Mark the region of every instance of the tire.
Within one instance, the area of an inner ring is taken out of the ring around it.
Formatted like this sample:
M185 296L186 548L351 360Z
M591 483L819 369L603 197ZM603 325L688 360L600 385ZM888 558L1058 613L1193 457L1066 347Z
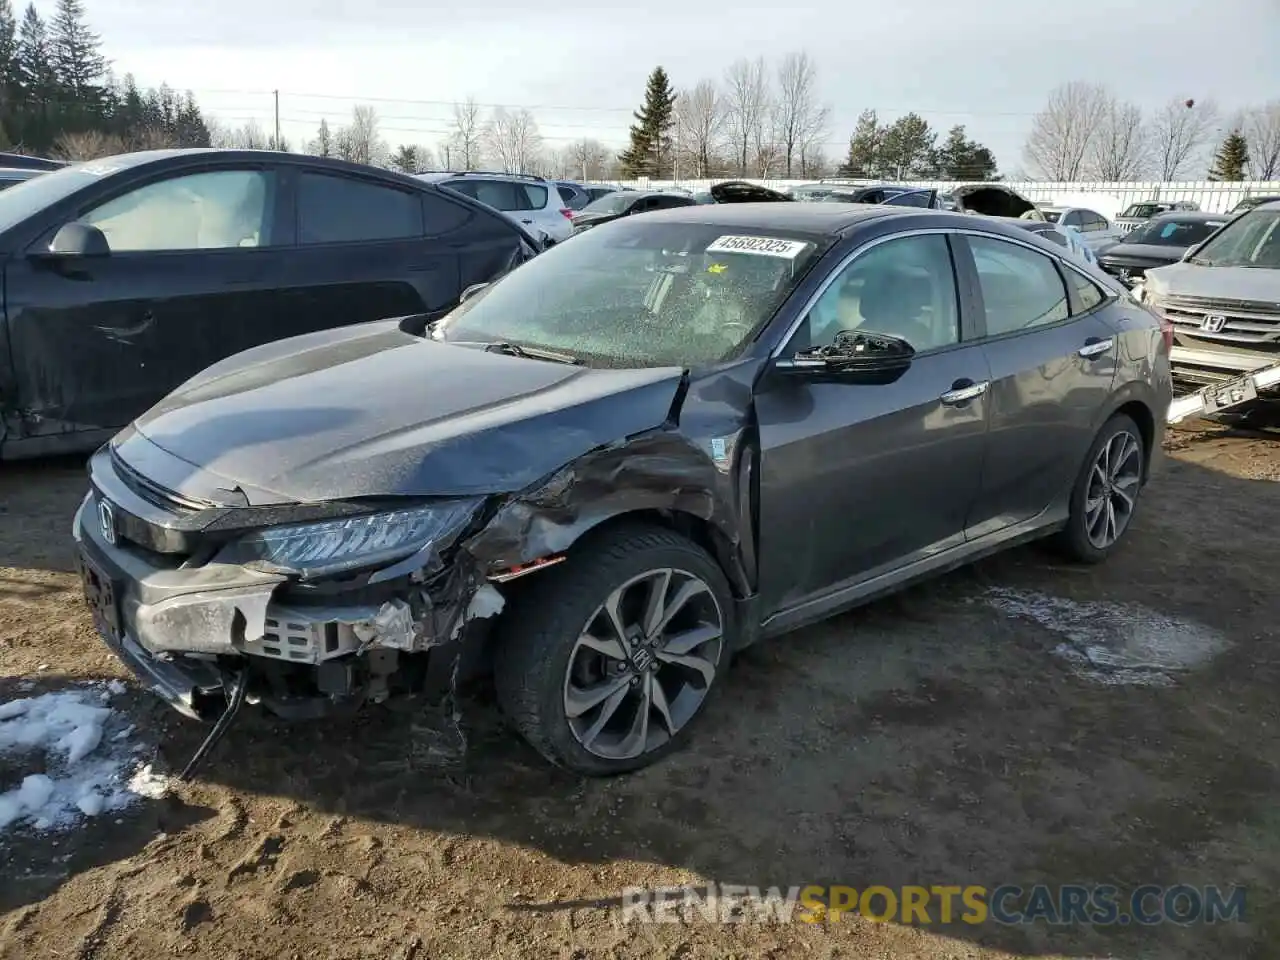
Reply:
M590 534L561 564L532 579L510 603L495 653L494 674L499 706L518 731L549 762L587 776L606 776L635 770L655 762L682 743L721 685L733 643L733 597L724 574L707 552L679 534L658 526L630 525ZM652 583L661 583L669 605L685 593L691 598L670 617L671 630L658 632L649 640L632 634L627 642L632 655L626 661L605 607L614 593L620 590L623 623L645 619ZM577 709L591 700L607 689L610 697L570 717L570 699ZM608 708L611 717L593 738L590 731ZM680 639L668 651L660 648L675 636ZM707 637L683 654L685 647L699 637Z
M1117 414L1106 422L1091 445L1071 493L1068 522L1056 539L1056 545L1067 558L1081 563L1096 564L1102 562L1115 550L1131 526L1146 476L1146 443L1136 423L1127 415ZM1110 506L1116 518L1116 533L1110 540L1098 536L1100 520L1105 525L1108 506L1104 499L1108 491L1118 491L1110 494ZM1104 450L1112 460L1120 460L1106 468L1116 471L1109 484L1102 483L1098 471L1103 469ZM1126 491L1131 497L1131 503L1122 517L1118 516ZM1100 499L1104 500L1100 516L1094 509Z

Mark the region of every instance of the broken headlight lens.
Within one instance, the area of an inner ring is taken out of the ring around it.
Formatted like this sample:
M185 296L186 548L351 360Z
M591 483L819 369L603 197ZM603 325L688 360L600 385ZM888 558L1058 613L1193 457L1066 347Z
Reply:
M309 579L394 561L416 552L428 544L455 533L473 514L479 503L476 499L446 502L352 517L264 529L230 544L219 559L275 572L294 574Z

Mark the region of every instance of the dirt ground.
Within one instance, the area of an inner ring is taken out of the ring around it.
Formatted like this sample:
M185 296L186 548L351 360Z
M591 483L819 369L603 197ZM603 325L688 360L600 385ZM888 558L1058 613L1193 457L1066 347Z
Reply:
M0 837L0 957L148 958L172 955L205 958L711 958L1280 957L1280 716L1280 619L1274 546L1280 527L1280 437L1201 423L1172 433L1125 549L1100 569L1064 567L1038 548L1018 550L745 654L690 748L653 768L619 780L585 782L551 769L501 727L484 699L466 706L470 744L461 766L430 765L411 717L387 711L350 721L287 727L250 712L221 745L195 782L64 835L11 832ZM708 882L748 884L950 885L1019 883L1208 884L1248 887L1244 923L1149 927L905 925L846 916L842 923L622 925L613 907L623 887ZM125 676L94 635L73 572L68 523L84 487L82 463L0 466L0 701L14 698L23 680L54 690L75 679ZM1166 687L1092 682L1055 654L1062 634L982 602L991 587L1143 606L1220 632L1228 647ZM202 732L134 688L121 699L171 769L191 754Z

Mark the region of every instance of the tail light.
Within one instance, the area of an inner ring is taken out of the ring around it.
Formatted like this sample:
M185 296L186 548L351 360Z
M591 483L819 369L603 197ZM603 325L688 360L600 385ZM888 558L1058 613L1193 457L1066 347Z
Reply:
M566 208L562 208L560 211L562 215L566 217L567 219L572 220L574 216L574 211L570 209Z

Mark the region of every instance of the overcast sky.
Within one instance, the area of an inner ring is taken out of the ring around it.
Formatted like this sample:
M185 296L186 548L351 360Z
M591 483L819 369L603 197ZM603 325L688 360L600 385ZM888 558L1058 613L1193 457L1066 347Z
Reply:
M1022 167L1021 146L1031 118L1054 86L1075 79L1106 83L1122 96L1152 109L1172 98L1216 99L1225 109L1280 96L1280 0L1088 0L1084 2L989 0L954 6L935 0L904 0L864 5L822 0L803 8L777 4L754 11L722 4L659 4L638 8L543 3L459 5L449 12L410 0L223 0L216 4L149 0L85 0L87 15L117 73L133 72L141 84L191 89L207 112L234 127L253 117L270 129L273 90L280 89L283 133L294 144L312 137L322 117L341 125L356 102L376 106L387 141L433 145L447 133L452 101L472 96L482 103L532 107L549 147L588 135L620 145L651 68L661 63L678 87L720 76L733 59L806 50L817 62L822 94L833 110L827 155L842 155L858 111L872 106L887 120L912 109L943 130L958 122L995 150L1002 172ZM50 15L54 0L40 0L36 8Z

